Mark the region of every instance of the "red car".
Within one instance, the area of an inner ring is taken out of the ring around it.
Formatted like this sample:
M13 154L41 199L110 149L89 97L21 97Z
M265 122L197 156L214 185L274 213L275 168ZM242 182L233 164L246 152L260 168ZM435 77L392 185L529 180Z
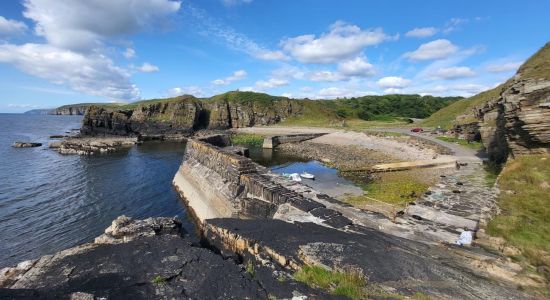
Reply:
M418 132L423 132L423 129L421 128L415 128L411 129L411 132L420 133Z

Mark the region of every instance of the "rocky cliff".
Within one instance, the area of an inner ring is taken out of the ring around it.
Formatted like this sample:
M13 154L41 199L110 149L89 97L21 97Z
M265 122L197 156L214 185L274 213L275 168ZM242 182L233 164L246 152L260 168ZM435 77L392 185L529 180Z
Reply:
M84 115L89 105L66 105L68 106L63 106L59 107L54 110L53 110L48 114L59 115Z
M471 129L477 127L482 141L491 159L499 163L505 161L508 156L515 156L529 154L546 153L550 152L550 42L546 45L522 65L515 76L502 85L486 93L492 94L485 102L457 118L458 127Z
M245 101L237 101L230 97L232 93L227 93L215 98L207 99L198 99L192 96L181 96L176 98L156 101L147 101L123 107L117 108L93 105L89 107L84 117L81 132L87 135L109 134L122 135L134 135L153 138L172 138L187 135L198 129L223 129L274 124L288 117L298 115L305 109L299 101L276 96L268 101L256 101L252 99Z

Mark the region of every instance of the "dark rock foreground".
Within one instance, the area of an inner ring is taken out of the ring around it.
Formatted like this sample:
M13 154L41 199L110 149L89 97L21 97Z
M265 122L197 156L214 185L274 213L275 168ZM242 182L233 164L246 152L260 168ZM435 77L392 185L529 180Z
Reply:
M0 299L193 299L266 299L270 295L276 295L280 298L290 298L294 295L302 295L298 290L308 293L308 289L292 281L274 284L274 280L260 283L261 276L254 276L246 272L242 266L192 242L191 239L181 236L181 223L171 218L158 218L134 221L120 216L105 232L93 242L62 251L53 255L47 255L36 260L20 263L17 267L0 270Z
M356 227L352 228L356 233L329 228L312 223L291 223L272 219L257 220L227 219L208 219L204 232L205 237L213 246L221 250L224 255L229 255L233 252L243 256L252 255L261 260L267 257L287 267L299 269L303 264L324 266L332 269L344 266L352 266L361 269L369 284L375 284L390 292L410 297L418 291L436 299L529 299L529 296L518 290L514 286L498 283L469 267L467 260L461 260L448 251L408 240L388 235L372 229Z

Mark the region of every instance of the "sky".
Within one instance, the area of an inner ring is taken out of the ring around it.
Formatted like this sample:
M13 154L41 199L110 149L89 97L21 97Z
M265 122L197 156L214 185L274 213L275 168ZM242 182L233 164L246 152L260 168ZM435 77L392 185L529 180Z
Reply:
M295 98L326 99L361 96L406 93L441 96L470 96L499 84L514 74L520 64L550 40L550 1L532 0L443 1L439 0L336 1L300 0L203 0L199 1L147 0L0 0L0 112L19 112L39 108L51 108L66 104L86 102L130 102L138 100L171 97L185 94L206 97L232 90L253 91Z

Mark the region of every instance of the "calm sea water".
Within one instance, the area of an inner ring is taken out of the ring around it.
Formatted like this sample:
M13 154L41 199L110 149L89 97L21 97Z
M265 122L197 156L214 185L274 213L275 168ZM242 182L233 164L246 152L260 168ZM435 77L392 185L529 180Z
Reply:
M0 114L0 268L12 265L23 260L35 258L86 242L101 234L114 218L123 214L137 218L160 216L179 216L188 231L193 232L193 225L187 218L185 206L172 188L171 181L181 162L185 146L183 143L146 143L121 152L106 155L84 156L65 156L46 148L50 135L62 134L80 126L81 116L51 116L7 114ZM10 147L14 141L30 141L43 142L44 146L36 148L18 149Z
M187 214L185 206L172 187L171 182L181 162L185 148L185 143L149 142L115 153L87 156L61 155L47 147L50 135L64 134L72 129L80 127L82 116L65 116L0 114L0 268L13 265L21 261L35 258L90 241L102 233L115 218L123 214L135 218L163 216L179 216L188 232L194 233L195 229ZM316 175L316 181L304 180L305 184L334 196L344 193L353 193L356 188L348 181L340 177L335 170L327 167L316 161L307 161L276 150L250 149L252 159L278 173L307 172ZM43 147L21 149L10 147L14 141L43 142Z

